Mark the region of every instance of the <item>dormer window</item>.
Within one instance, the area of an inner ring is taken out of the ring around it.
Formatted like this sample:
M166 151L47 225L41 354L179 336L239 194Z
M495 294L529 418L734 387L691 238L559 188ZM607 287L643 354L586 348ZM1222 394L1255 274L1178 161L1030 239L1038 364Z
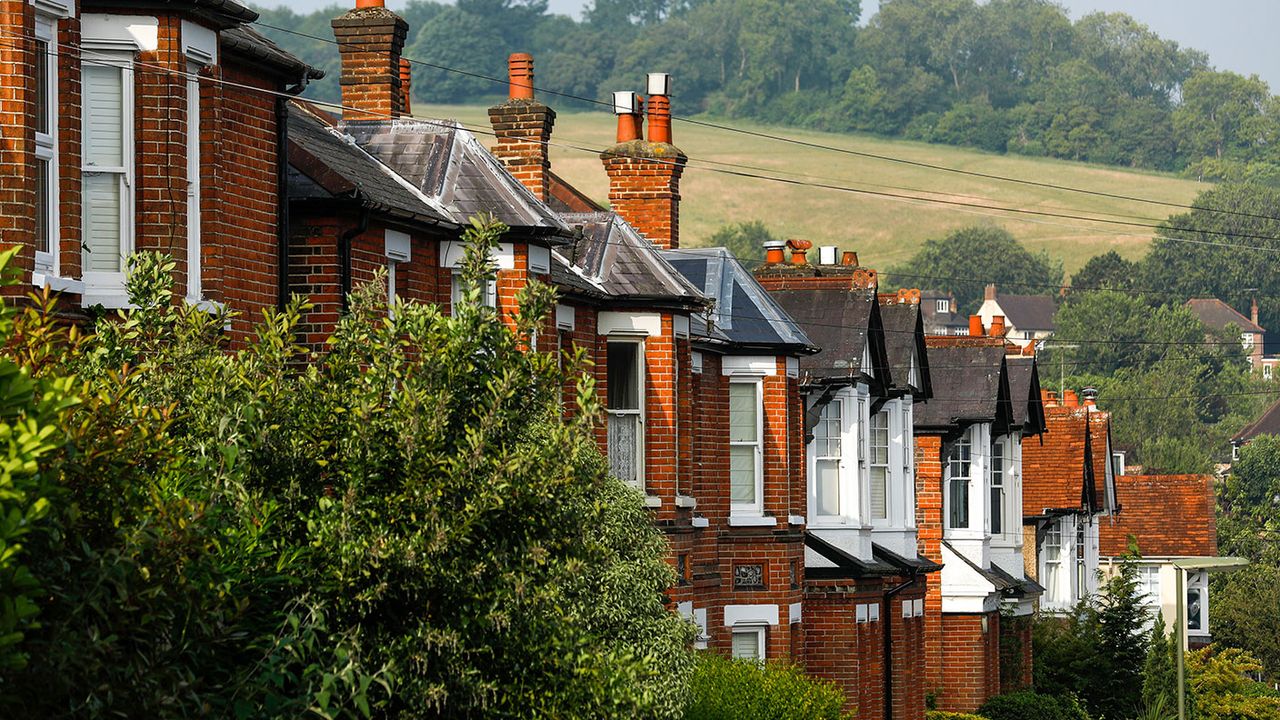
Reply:
M950 301L947 299L938 299L936 302L936 311L940 313L951 313L950 305Z

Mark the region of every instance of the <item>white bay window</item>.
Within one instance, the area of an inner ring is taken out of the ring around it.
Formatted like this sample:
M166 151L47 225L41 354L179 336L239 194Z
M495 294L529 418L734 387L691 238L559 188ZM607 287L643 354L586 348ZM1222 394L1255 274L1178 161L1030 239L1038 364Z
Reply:
M94 53L93 59L84 58L82 70L83 125L83 270L86 289L86 304L98 302L120 306L127 301L123 296L126 259L133 249L133 78L131 53Z
M186 195L187 209L187 296L190 301L197 302L203 299L201 255L202 251L201 236L201 118L199 73L201 69L201 63L188 63L188 76L186 85L187 99L187 191Z
M729 383L730 482L731 514L752 515L761 515L763 511L763 414L760 380L735 380Z
M42 14L37 16L35 27L35 52L33 69L35 89L35 265L36 272L45 275L56 275L58 271L59 212L58 161L58 52L56 19Z
M639 341L612 341L607 342L607 437L610 468L614 475L627 484L640 489L644 488L644 452L643 389L644 367L643 343Z
M972 459L972 445L967 432L952 445L947 464L947 492L948 518L947 527L954 529L970 528L970 492Z
M842 514L841 502L843 493L843 457L845 426L844 402L837 397L823 407L814 434L814 490L813 514L818 517L839 518Z
M890 446L889 412L883 410L870 416L868 452L870 515L873 524L889 524L889 504L891 473L889 456Z

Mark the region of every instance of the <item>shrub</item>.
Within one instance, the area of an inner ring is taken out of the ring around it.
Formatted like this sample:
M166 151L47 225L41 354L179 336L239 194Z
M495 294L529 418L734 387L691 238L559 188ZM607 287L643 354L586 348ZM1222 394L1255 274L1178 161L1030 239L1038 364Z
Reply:
M1021 691L991 698L978 709L978 714L990 720L1089 720L1088 714L1073 697L1040 694L1033 691Z
M945 711L931 710L925 712L925 720L989 720L977 714Z
M853 717L843 712L844 694L831 683L808 676L795 666L771 662L761 665L753 662L733 660L707 653L700 658L692 676L690 698L684 714L684 720L738 720L744 718L763 720L842 720Z

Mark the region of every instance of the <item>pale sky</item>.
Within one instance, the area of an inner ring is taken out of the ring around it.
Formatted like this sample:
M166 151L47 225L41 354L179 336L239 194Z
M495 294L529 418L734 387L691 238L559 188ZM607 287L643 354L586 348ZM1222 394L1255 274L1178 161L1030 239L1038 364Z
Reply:
M1275 42L1276 29L1280 26L1280 3L1275 0L1058 0L1069 12L1073 20L1093 11L1126 12L1151 28L1160 36L1206 52L1216 67L1246 75L1257 74L1269 83L1273 93L1280 93L1280 43ZM334 0L304 0L289 2L274 0L256 0L269 6L289 5L300 13L334 5ZM588 0L549 0L550 11L577 16ZM880 0L862 0L864 21L876 12ZM396 9L405 5L405 0L388 0L388 7Z

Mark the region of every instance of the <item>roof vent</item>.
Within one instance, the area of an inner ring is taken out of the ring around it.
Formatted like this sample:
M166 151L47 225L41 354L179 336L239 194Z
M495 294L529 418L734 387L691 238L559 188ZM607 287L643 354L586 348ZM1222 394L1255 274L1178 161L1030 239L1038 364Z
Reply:
M821 246L819 249L819 263L822 265L836 265L838 261L838 248L835 246Z

